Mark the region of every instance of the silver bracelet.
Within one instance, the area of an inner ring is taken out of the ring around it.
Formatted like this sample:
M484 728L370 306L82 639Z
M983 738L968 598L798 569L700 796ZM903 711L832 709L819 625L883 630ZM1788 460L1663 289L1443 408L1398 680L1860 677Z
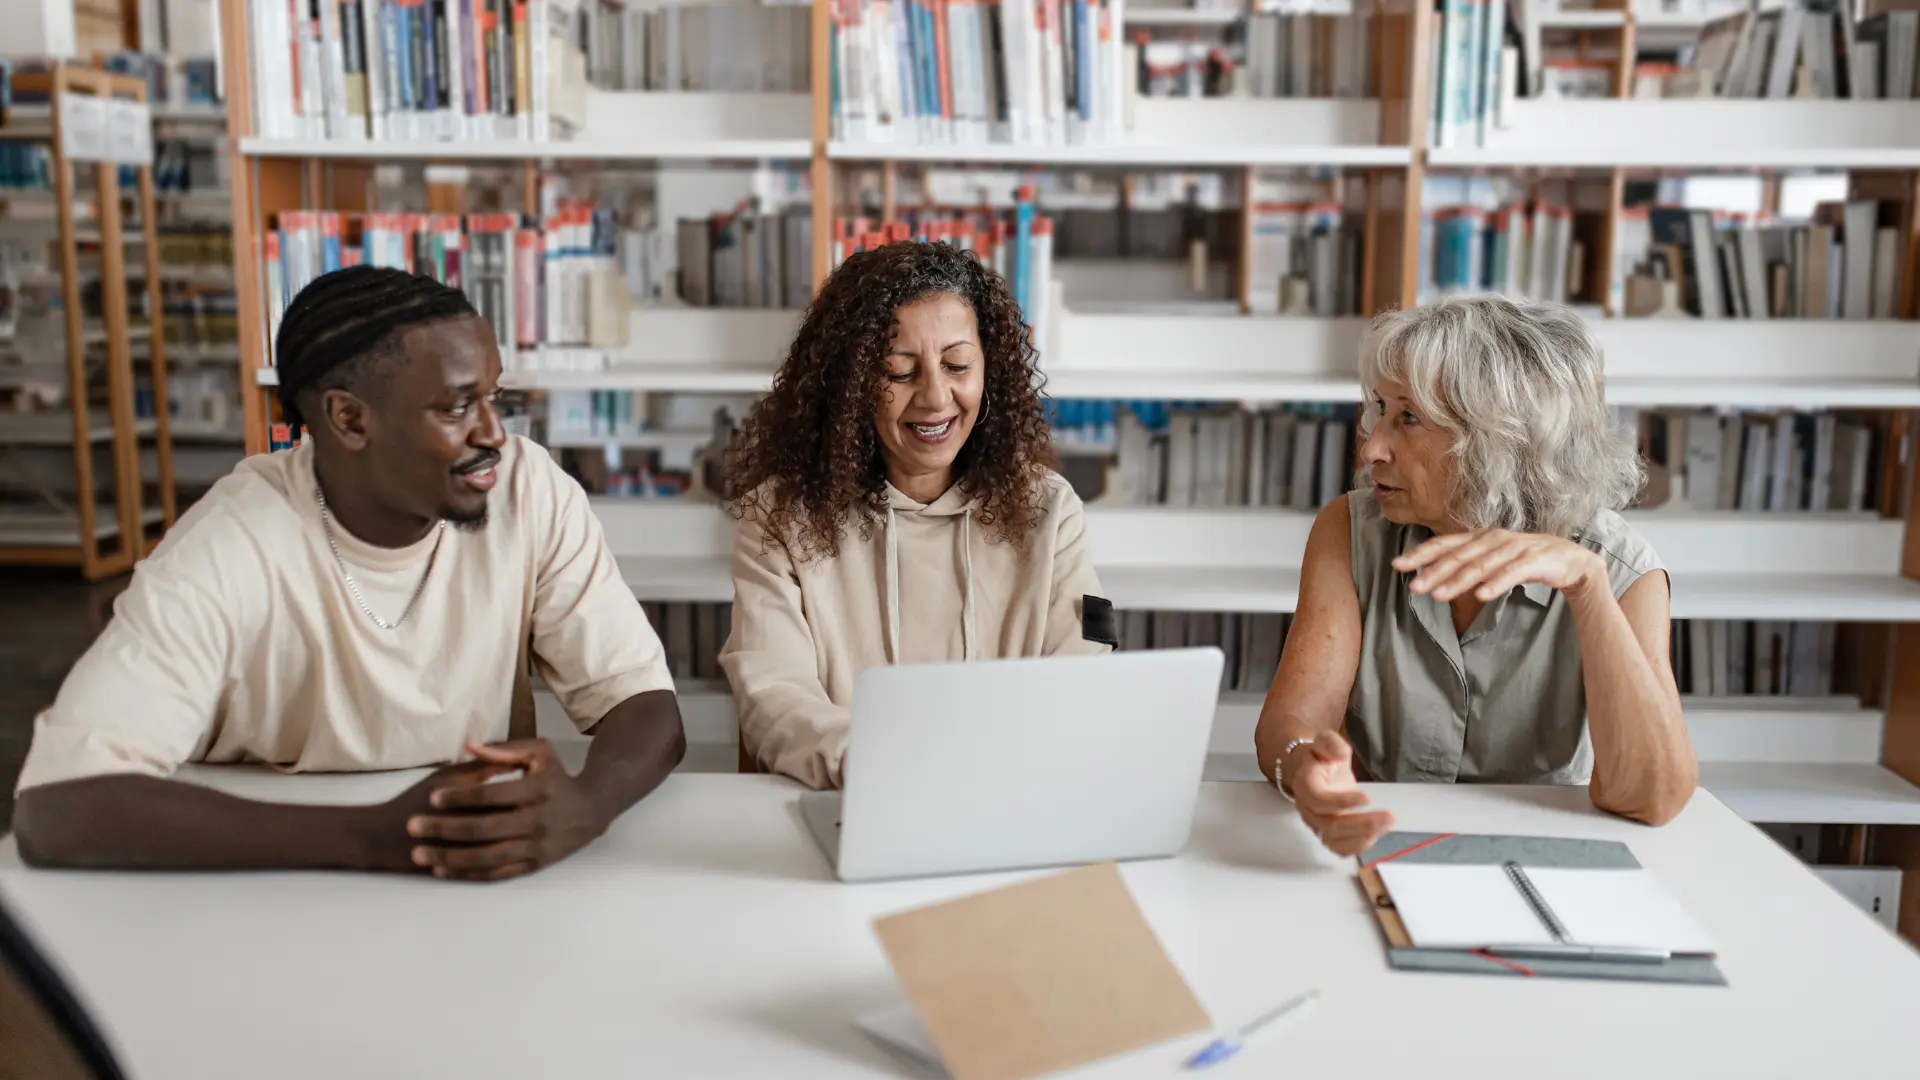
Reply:
M1294 802L1294 796L1287 790L1283 774L1284 763L1291 756L1292 752L1301 746L1313 744L1314 740L1311 736L1291 740L1286 744L1281 755L1276 761L1274 773L1277 791L1290 803Z

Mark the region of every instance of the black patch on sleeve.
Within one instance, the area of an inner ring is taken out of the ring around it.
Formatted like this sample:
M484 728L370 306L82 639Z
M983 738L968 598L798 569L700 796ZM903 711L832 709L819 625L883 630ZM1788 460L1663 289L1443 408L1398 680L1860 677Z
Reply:
M1083 639L1117 648L1119 643L1116 615L1111 601L1091 594L1084 594L1082 604L1082 625Z

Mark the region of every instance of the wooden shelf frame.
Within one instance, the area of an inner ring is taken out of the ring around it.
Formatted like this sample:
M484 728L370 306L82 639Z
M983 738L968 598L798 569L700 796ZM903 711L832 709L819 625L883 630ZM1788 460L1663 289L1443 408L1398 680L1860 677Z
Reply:
M90 581L126 571L158 542L147 526L171 529L176 515L165 349L156 221L155 188L151 163L136 168L140 233L130 235L125 231L118 164L73 162L63 140L62 101L70 95L146 102L147 90L143 80L63 63L47 72L16 76L17 86L49 95L44 125L25 137L49 144L57 208L57 240L65 318L68 380L76 488L73 513L78 520L74 543L0 547L0 564L74 566ZM81 301L75 176L78 169L91 169L97 207L97 224L106 362L108 440L114 491L111 523L102 522L94 501L95 445L87 366L90 337ZM151 421L136 421L132 339L137 335L129 323L129 277L144 277L149 322L142 330L156 415ZM158 508L145 506L139 440L150 429L156 452ZM141 273L130 275L125 261L128 249L137 248L145 265Z

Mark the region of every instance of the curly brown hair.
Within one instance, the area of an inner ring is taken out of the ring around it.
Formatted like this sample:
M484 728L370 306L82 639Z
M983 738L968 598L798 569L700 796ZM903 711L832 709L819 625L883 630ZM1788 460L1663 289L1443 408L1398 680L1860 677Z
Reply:
M870 539L874 523L885 513L887 477L874 417L887 391L884 360L901 306L942 293L956 295L974 311L986 362L979 415L953 466L963 492L982 501L976 519L999 539L1023 547L1042 516L1048 472L1056 462L1042 404L1042 380L1029 329L1006 282L968 251L940 242L896 242L853 254L830 275L808 309L770 392L755 405L727 454L727 497L735 514L756 513L798 560L837 555L844 529L856 523L862 540Z

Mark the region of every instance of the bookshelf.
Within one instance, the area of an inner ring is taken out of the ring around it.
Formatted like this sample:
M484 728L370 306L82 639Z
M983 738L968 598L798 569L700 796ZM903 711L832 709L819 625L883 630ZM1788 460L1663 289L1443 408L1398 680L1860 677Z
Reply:
M165 346L152 331L162 306L157 261L155 186L146 85L139 79L58 64L47 71L14 76L14 92L44 98L45 104L10 110L0 128L0 142L43 158L52 192L10 201L12 188L0 189L14 225L8 235L34 257L5 269L9 311L1 344L0 385L12 405L0 424L0 456L8 482L0 487L0 564L77 567L89 581L125 571L158 541L150 530L171 527L176 511L169 421L163 408L151 419L136 419L136 347L145 353L146 392L161 402L168 396ZM121 184L121 168L132 167L135 183L129 192Z
M814 223L862 213L886 221L911 203L911 180L947 170L1020 174L1206 172L1226 178L1236 235L1222 245L1228 288L1164 305L1101 297L1085 264L1066 265L1049 295L1041 361L1056 399L1163 399L1259 405L1355 402L1360 317L1253 314L1254 250L1264 183L1320 184L1362 235L1356 310L1414 303L1432 291L1437 183L1490 180L1523 204L1564 201L1575 222L1566 298L1589 318L1608 355L1608 403L1636 410L1838 411L1871 428L1880 461L1865 512L1636 511L1634 519L1674 570L1674 618L1834 623L1855 684L1829 696L1688 696L1685 706L1708 788L1751 820L1843 826L1853 852L1906 868L1905 934L1920 938L1920 529L1911 529L1913 420L1920 394L1920 99L1858 100L1806 96L1646 97L1640 53L1694 40L1729 14L1725 4L1650 15L1613 0L1579 11L1516 2L1548 43L1569 42L1598 59L1599 96L1488 93L1484 126L1463 129L1438 123L1450 38L1428 3L1358 0L1371 22L1364 87L1350 96L1131 97L1121 129L1077 140L926 139L920 132L847 132L832 83L835 4L812 4L806 92L586 88L575 127L550 139L343 140L256 135L245 0L222 0L242 359L253 383L270 388L259 251L278 214L294 210L369 211L373 170L394 165L475 164L521 172L520 212L536 213L541 180L647 167L660 172L782 164L804 170ZM1626 239L1649 185L1700 173L1762 175L1769 207L1779 206L1781 177L1845 169L1848 198L1880 200L1901 284L1877 319L1628 317L1617 288L1645 254ZM1104 585L1121 608L1245 614L1291 612L1310 511L1272 508L1092 506L1088 514ZM622 345L538 347L507 356L506 386L530 392L628 391L661 396L764 393L800 315L794 310L685 307L669 301L635 305ZM727 602L730 522L712 505L689 501L595 498L624 577L644 601L702 604ZM1127 3L1125 31L1203 42L1242 32L1247 12ZM723 685L691 679L681 687L696 762L732 763L733 713ZM1215 775L1247 775L1257 696L1225 694L1215 731ZM671 444L684 454L698 437L677 430L629 437L569 433L552 441L580 452ZM245 411L249 449L265 450L272 407L267 393L251 393ZM1042 212L1061 216L1108 205L1095 196L1042 189ZM809 254L816 285L834 260L832 230L813 228ZM437 214L479 209L435 195Z

